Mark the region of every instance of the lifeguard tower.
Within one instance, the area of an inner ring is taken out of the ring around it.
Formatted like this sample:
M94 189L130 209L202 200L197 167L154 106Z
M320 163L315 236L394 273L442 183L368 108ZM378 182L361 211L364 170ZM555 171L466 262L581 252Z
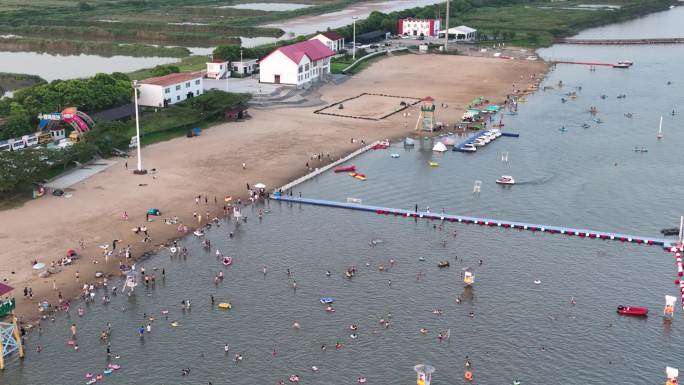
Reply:
M9 322L0 322L0 370L4 370L5 364L5 358L15 352L18 352L20 358L24 358L24 353L16 317L14 314L14 310L16 306L16 301L13 297L9 299L0 300L0 319L2 319L9 316ZM0 283L0 297L7 294L13 290L13 288L7 285Z
M417 374L417 385L430 385L431 381L431 376L435 369L435 368L429 365L419 364L414 366L414 370Z
M425 96L421 101L420 111L416 125L415 130L427 131L431 132L435 130L436 126L435 117L435 110L434 99L430 96Z

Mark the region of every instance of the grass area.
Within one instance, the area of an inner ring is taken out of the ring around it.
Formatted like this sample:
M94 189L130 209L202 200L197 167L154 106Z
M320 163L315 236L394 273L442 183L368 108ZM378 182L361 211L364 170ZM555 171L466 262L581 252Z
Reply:
M141 144L146 145L167 140L184 135L190 130L195 127L205 128L223 121L223 111L227 108L236 106L247 101L250 96L245 94L234 94L217 91L210 91L201 96L194 98L161 110L157 112L144 114L140 121L141 135ZM135 122L131 120L125 124L126 137L131 138L135 133Z
M257 25L270 21L278 21L303 15L318 14L344 8L348 5L363 0L296 0L313 6L293 11L273 12L257 10L229 8L223 6L252 2L256 0L131 0L121 1L103 0L3 0L0 6L0 34L12 34L34 39L33 45L40 44L34 40L82 42L133 43L148 45L176 45L192 47L209 47L224 44L239 44L239 37L280 37L284 32L278 28L262 27ZM42 46L51 45L46 42Z
M190 51L186 48L182 47L168 47L138 44L120 44L109 42L92 41L60 40L36 38L4 38L0 40L0 50L4 51L19 52L36 52L60 55L69 54L89 54L109 57L119 55L138 57L184 57L190 55Z
M666 9L673 2L669 0L643 0L639 1L621 0L613 0L601 1L600 4L620 6L619 9L582 10L576 6L593 2L578 0L570 0L561 2L533 2L529 4L516 4L500 7L485 7L473 9L466 13L458 15L449 22L455 25L465 24L479 30L480 35L506 42L511 45L530 47L542 47L552 45L558 38L572 36L584 29L626 20L649 13Z
M39 76L33 75L0 72L0 94L2 94L6 91L11 91L22 88L29 87L38 83L46 81Z
M361 72L365 69L369 67L374 63L391 56L401 55L408 54L408 51L397 51L399 52L394 52L389 56L385 54L380 54L376 56L363 60L346 72L343 72L344 69L348 67L356 61L352 60L350 55L346 55L338 59L333 59L331 62L331 72L335 74L340 74L353 75L357 74ZM362 56L357 55L357 57L365 56L365 52Z
M206 68L207 57L202 55L196 55L183 58L183 59L178 62L172 64L178 66L181 72L186 72L197 71L202 70ZM140 80L149 78L154 76L150 72L152 68L145 68L133 72L127 73L128 77L132 80Z

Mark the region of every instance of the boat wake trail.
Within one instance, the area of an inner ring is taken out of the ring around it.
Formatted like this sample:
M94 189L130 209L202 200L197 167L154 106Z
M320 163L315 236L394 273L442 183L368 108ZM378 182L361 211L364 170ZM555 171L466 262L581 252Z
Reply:
M549 175L530 180L520 181L516 181L516 185L540 185L545 184L549 182L555 178L555 175L551 174L553 175Z

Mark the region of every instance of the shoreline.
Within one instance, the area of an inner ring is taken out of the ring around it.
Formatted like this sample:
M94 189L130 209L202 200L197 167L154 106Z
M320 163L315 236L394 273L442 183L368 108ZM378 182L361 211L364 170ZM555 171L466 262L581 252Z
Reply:
M412 128L401 124L402 116L394 116L380 122L359 122L353 119L316 116L310 107L288 107L254 112L252 119L238 123L225 123L211 127L196 139L179 138L145 147L142 160L148 169L162 163L156 175L134 176L122 167L124 160L118 159L116 165L71 187L75 196L69 199L51 197L29 202L21 207L0 212L0 220L28 219L44 210L55 214L50 218L37 218L38 223L21 223L31 228L61 221L59 228L73 228L67 236L61 231L43 235L51 241L22 250L21 257L0 256L21 278L7 282L16 289L17 306L16 314L25 326L42 319L37 303L46 298L53 308L58 292L65 298L76 298L84 281L95 283L94 272L101 271L115 279L119 258L113 256L106 265L99 245L110 244L112 239L121 239L121 248L130 243L136 261L145 261L147 256L162 249L174 240L190 235L193 229L204 226L214 217L223 218L223 196L227 195L244 200L248 195L238 187L263 181L269 189L289 183L312 172L303 167L304 161L314 169L323 167L358 150L359 143L351 143L349 138L363 139L368 143L385 138L402 138L416 133ZM522 75L526 80L520 84L521 90L531 74L539 75L536 81L542 81L550 68L544 62L504 61L499 59L444 55L413 55L393 57L373 64L370 68L341 85L327 85L320 89L326 101L340 100L366 88L368 79L378 77L395 78L387 69L398 62L417 63L428 60L435 63L450 62L471 65L474 74L467 71L452 82L463 87L456 101L448 100L453 108L439 112L449 121L460 115L473 97L489 93L491 101L502 100L510 93L504 91L506 84L519 82ZM47 278L38 278L28 267L35 258L49 266L51 257L36 258L76 248L80 239L86 240L86 247L78 250L80 261ZM166 214L146 224L155 242L141 243L130 229L140 224L141 207L158 207ZM247 170L241 170L239 150L226 155L225 146L239 141L243 151L261 146L257 154L248 153ZM176 232L176 225L164 226L162 218L177 215L180 223L187 225L190 232L183 234ZM424 83L422 79L404 79L372 87L410 86L412 82ZM453 95L448 84L443 84L438 74L433 74L435 86L445 95ZM0 238L7 246L23 238L18 234ZM22 297L23 286L33 287L33 301ZM312 133L306 129L311 125L322 131L317 123L325 125L325 133ZM416 92L437 95L429 83ZM201 222L196 222L190 214L194 210L202 216ZM208 201L196 204L193 198L199 194ZM85 201L76 207L68 207L81 197ZM120 214L126 209L130 220L123 221ZM319 160L312 159L312 153L326 154ZM16 276L0 270L1 278ZM131 196L131 190L140 191L141 197ZM252 135L257 129L262 131L260 135ZM73 214L75 218L63 218L67 214ZM225 169L233 165L227 176ZM418 107L409 109L413 114Z

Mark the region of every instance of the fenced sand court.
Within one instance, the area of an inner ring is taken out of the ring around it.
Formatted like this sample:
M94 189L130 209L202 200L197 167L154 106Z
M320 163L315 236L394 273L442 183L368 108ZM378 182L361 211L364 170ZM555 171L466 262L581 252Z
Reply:
M360 93L362 94L338 101L314 112L313 113L342 117L371 120L381 120L391 115L401 111L419 102L421 98L406 96L401 96L371 93Z

